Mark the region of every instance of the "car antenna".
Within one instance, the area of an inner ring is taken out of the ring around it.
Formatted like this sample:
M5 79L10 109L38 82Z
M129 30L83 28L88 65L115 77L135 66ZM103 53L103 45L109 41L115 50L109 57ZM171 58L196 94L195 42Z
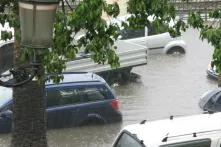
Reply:
M168 134L167 132L166 137L165 136L162 140L162 142L167 142L168 137L169 133Z
M172 120L173 120L174 116L172 114L169 119Z
M147 120L144 120L139 123L141 124L145 124Z

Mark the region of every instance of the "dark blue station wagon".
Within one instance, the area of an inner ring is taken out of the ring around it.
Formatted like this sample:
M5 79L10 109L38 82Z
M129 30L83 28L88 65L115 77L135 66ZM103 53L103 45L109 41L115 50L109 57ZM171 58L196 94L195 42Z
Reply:
M45 95L46 99L47 111L47 124L48 128L57 128L77 126L85 125L90 124L106 124L111 123L118 122L122 121L122 115L119 109L119 102L115 95L104 79L97 75L92 73L66 73L62 82L58 85L51 83L46 83ZM8 88L0 87L0 133L6 133L11 131L12 122L12 105L13 101L12 96L12 89Z

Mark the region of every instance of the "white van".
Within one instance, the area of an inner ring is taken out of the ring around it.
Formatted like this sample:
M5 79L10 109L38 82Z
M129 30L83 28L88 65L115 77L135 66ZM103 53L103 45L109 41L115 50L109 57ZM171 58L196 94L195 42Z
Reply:
M170 118L162 120L150 121L143 121L139 124L135 124L127 126L121 131L113 145L113 147L221 147L221 113L215 113L213 114L205 114L195 115L183 117L175 117L171 116Z

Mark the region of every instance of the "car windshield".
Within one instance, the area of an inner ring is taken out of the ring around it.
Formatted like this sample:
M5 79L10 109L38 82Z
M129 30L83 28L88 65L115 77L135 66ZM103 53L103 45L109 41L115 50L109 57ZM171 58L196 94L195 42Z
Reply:
M12 97L12 89L10 88L0 87L0 108L9 101Z
M115 143L114 147L143 147L144 145L139 142L135 138L130 135L126 133L123 133L118 140L117 143Z

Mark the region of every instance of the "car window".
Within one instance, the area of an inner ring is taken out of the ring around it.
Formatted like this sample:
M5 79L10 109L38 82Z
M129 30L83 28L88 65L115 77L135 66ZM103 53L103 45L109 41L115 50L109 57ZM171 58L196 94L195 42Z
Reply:
M11 110L11 112L13 108L12 103L9 103L5 106L4 107L2 110L2 111Z
M148 36L155 35L162 33L168 32L165 30L167 30L167 26L166 25L162 25L157 29L152 26L154 25L149 25L148 28Z
M49 107L58 106L60 103L60 96L61 98L59 90L49 90L51 91L47 91L46 99L47 101L47 107Z
M216 104L221 105L221 92L219 92L215 94L212 98Z
M142 29L137 29L139 30L131 29L125 29L121 30L121 34L122 38L121 37L122 40L126 39L130 39L140 37L144 37L145 35L145 29L144 28Z
M72 104L81 103L81 96L79 92L79 89L62 89L64 90L60 90L61 100L60 98L60 103L61 105L65 105Z
M127 133L123 133L117 141L114 146L115 147L143 147L143 145L136 139Z
M216 102L218 105L221 105L221 94L220 96Z
M176 143L159 146L162 147L210 147L211 141L210 139L203 139L199 140L195 140L183 142Z
M81 88L80 91L80 95L82 95L84 103L85 102L96 101L103 100L107 98L108 98L108 89L104 87L87 87L85 88Z
M47 107L51 107L61 105L61 106L64 105L72 104L81 103L81 96L79 92L79 89L75 88L68 88L66 89L61 89L51 90L47 92Z

